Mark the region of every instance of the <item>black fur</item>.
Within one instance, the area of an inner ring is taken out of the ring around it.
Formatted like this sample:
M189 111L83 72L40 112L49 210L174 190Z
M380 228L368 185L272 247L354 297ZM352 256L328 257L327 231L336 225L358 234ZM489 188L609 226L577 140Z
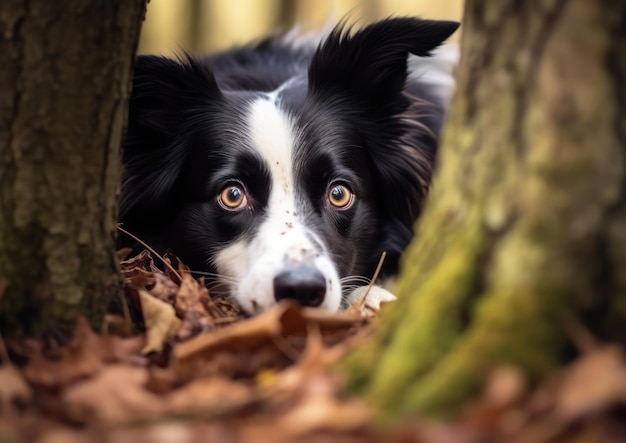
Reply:
M296 47L278 37L201 59L185 56L176 61L156 56L139 56L136 63L125 148L120 219L124 226L159 251L170 248L195 271L215 272L214 255L236 240L254 238L262 221L267 219L266 206L271 190L270 169L247 146L247 129L244 116L250 103L281 87L280 105L299 127L298 145L294 149L294 169L301 220L326 244L320 246L329 250L340 276L353 275L371 276L382 251L388 252L383 274L396 273L400 255L409 242L430 182L445 103L421 83L407 78L407 55L427 56L458 27L458 23L407 18L386 19L355 32L340 24L318 47ZM234 177L246 189L250 199L249 209L235 213L225 211L215 202L221 188ZM353 207L345 211L328 210L322 203L329 183L339 177L347 182L358 198ZM129 239L122 237L122 245L134 245Z

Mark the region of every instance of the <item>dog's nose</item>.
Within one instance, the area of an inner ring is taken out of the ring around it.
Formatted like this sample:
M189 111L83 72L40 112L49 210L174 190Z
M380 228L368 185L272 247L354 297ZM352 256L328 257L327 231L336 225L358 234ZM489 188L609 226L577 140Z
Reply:
M324 277L318 269L305 267L285 270L276 275L273 282L274 286L274 296L277 302L283 299L292 299L297 301L303 306L308 306L313 307L321 305L324 300L326 289L326 282Z

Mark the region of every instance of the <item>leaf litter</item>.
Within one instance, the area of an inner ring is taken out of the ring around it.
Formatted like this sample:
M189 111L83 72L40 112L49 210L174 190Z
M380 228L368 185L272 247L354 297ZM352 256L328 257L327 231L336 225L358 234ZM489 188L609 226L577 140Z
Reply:
M618 346L596 346L586 350L581 357L547 383L531 391L522 373L513 367L494 368L485 378L483 393L465 406L457 416L441 423L414 418L387 428L377 425L373 408L362 399L345 394L341 376L332 368L352 348L365 344L371 337L381 303L395 299L392 294L379 287L361 288L350 296L354 306L337 315L283 301L261 315L247 319L226 297L209 293L203 279L195 279L189 269L171 254L165 255L165 272L156 267L148 250L128 259L128 251L120 251L126 305L125 317L108 315L102 333L95 333L84 318L78 318L72 331L61 331L39 339L15 338L0 346L0 441L69 442L387 442L395 443L562 442L626 442L626 359ZM133 323L143 325L142 332L132 333Z

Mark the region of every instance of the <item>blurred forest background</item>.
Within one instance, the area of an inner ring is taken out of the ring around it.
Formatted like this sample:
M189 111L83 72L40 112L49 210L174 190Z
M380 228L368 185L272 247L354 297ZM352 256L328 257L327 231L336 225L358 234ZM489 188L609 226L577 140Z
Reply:
M303 32L316 31L335 24L347 15L351 23L356 22L358 26L384 17L413 15L425 18L461 20L463 0L150 0L140 42L139 53L157 53L170 55L183 49L193 53L212 52L256 40L278 30L288 30L297 25Z

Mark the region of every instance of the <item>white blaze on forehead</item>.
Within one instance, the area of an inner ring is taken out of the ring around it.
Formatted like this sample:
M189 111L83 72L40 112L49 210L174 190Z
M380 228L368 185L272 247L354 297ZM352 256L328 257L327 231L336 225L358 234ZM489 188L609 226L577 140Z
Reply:
M267 208L253 208L264 212L265 217L258 219L260 223L249 240L236 242L219 252L214 262L219 273L234 279L232 293L246 312L255 313L265 310L276 302L274 292L274 278L283 270L303 265L316 268L325 277L327 293L320 307L332 311L338 310L341 299L341 287L336 269L327 251L322 247L316 247L323 243L296 213L297 194L294 188L293 153L297 138L295 126L289 115L276 104L275 93L250 103L246 121L250 147L257 153L269 170L271 183Z
M253 149L257 151L270 168L272 184L272 194L270 198L270 202L281 194L293 195L293 185L292 154L295 142L294 127L288 115L275 104L274 96L267 99L259 99L251 104L248 123L250 128L250 139Z

